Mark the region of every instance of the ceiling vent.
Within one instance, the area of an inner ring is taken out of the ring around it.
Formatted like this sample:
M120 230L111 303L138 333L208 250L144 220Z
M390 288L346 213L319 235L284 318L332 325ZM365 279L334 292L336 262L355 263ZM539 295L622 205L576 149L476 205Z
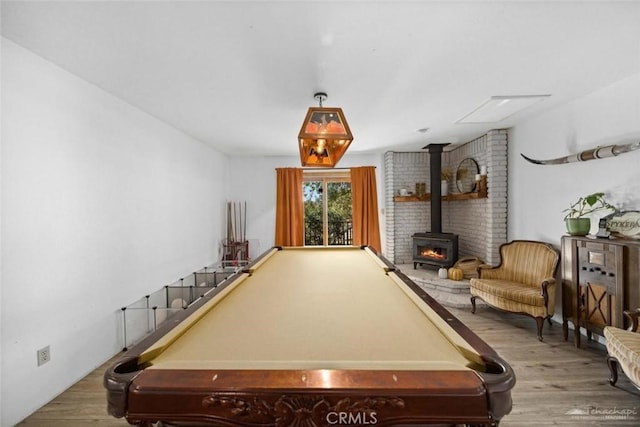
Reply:
M519 96L492 96L478 107L460 119L455 123L466 124L493 123L501 121L549 97L551 95L521 95Z

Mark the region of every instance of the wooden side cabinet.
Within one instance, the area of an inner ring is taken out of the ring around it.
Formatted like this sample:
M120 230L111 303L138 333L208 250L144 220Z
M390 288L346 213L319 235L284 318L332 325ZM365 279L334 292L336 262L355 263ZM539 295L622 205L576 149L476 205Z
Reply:
M564 339L568 340L568 322L572 323L574 331L574 345L580 347L580 328L585 328L588 340L591 340L592 332L602 336L605 325L612 325L622 328L626 327L623 311L640 307L640 242L588 237L562 236L561 255L563 331Z

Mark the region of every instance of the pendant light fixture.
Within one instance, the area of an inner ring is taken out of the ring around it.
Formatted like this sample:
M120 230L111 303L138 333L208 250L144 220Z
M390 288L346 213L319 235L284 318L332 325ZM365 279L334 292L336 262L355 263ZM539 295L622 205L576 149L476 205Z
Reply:
M301 161L302 166L321 167L334 167L343 156L353 139L352 135L341 108L333 107L323 107L322 103L327 97L326 93L320 92L314 94L314 98L319 101L319 107L313 107L309 108L298 137Z

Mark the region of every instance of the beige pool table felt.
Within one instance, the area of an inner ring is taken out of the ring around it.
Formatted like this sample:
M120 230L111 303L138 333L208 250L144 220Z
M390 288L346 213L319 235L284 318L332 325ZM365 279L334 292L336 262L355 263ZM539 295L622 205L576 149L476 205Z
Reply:
M388 268L369 249L349 248L287 248L273 251L254 266L251 274L244 274L181 324L141 355L141 360L152 365L149 369L328 369L463 370L482 363L476 352L393 272L387 272Z

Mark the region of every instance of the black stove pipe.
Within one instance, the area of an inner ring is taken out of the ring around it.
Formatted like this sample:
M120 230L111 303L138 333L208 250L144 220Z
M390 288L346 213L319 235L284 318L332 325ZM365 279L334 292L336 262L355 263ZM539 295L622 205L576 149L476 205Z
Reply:
M430 144L422 148L428 150L429 154L430 168L430 185L431 227L431 233L442 233L442 218L441 187L441 173L442 159L441 159L443 148L450 144Z

